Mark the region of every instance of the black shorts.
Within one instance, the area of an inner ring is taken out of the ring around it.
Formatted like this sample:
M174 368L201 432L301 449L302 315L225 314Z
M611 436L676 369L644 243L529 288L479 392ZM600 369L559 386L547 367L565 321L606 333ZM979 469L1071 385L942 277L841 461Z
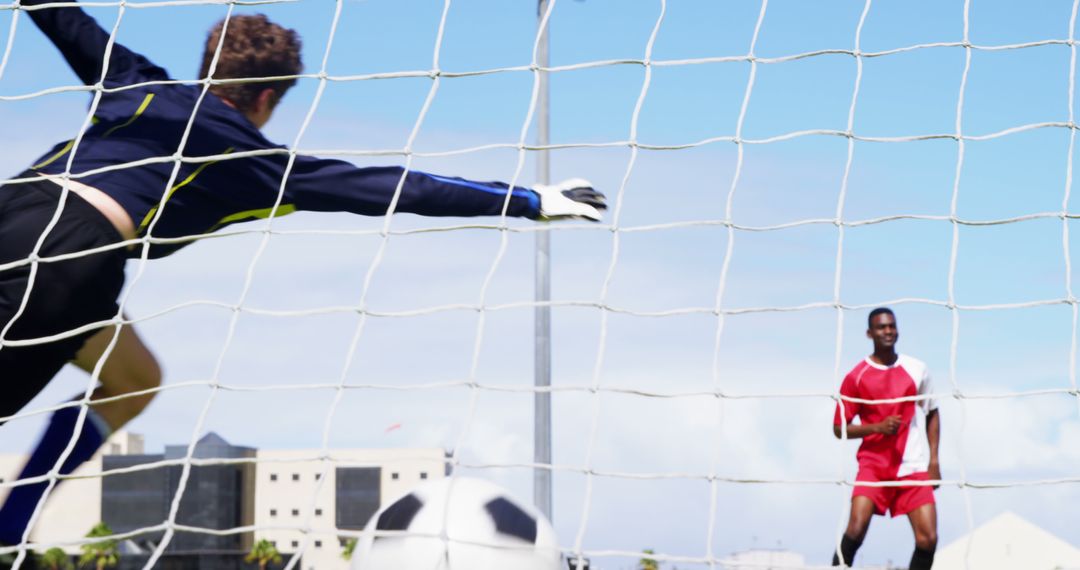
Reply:
M93 331L47 343L11 347L2 341L34 339L53 335L91 323L114 318L118 312L117 299L124 281L125 249L119 248L56 262L40 262L26 308L0 341L0 424L24 407L78 351ZM27 258L56 211L62 188L57 183L43 179L33 182L0 186L0 265ZM61 216L39 251L41 258L82 251L122 241L122 237L103 214L75 193L69 192ZM22 304L30 273L30 264L0 270L0 331L12 321ZM18 178L34 177L28 171Z

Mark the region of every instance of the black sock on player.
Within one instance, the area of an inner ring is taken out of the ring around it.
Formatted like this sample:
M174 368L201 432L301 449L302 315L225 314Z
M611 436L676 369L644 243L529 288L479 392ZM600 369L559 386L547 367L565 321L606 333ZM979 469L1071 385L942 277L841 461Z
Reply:
M913 553L909 566L909 570L930 570L933 564L935 552L934 550L926 550L916 547Z
M863 542L852 538L845 534L842 537L840 547L840 554L843 557L844 565L849 566L853 565L854 556ZM840 557L834 552L832 566L841 566Z

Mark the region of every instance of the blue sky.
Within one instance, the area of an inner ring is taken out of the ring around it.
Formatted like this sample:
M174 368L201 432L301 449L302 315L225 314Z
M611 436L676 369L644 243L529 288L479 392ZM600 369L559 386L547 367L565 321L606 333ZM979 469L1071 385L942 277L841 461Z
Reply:
M715 308L729 237L722 221L738 158L734 143L718 142L681 150L641 150L633 163L627 146L553 151L553 177L586 176L622 206L603 225L565 224L553 230L555 300L606 304L621 310L605 317L593 305L554 308L554 383L676 394L713 391L715 355L720 386L730 394L826 394L836 389L837 311L831 308L728 316L717 352ZM782 544L824 564L847 503L848 488L836 485L718 483L716 533L707 537L710 489L703 475L795 480L853 477L855 444L836 443L829 431L833 404L826 398L731 399L691 396L664 399L569 390L555 395L555 449L556 475L556 529L568 548L581 531L585 550L653 548L664 554L693 557ZM1075 397L1058 394L998 400L950 398L954 385L967 395L1070 388L1072 309L1065 304L992 311L961 310L955 376L950 376L951 313L942 306L911 302L897 305L904 351L928 362L942 396L944 477L990 484L1077 476L1080 465L1080 408ZM532 234L470 229L392 237L365 293L365 276L375 262L382 219L300 213L273 223L281 231L342 230L335 234L275 234L257 261L245 308L289 311L355 305L364 294L370 309L392 313L452 305L528 303L532 298ZM350 312L288 317L241 314L217 380L235 387L346 382L403 387L475 378L481 384L523 389L531 385L531 307L448 311L366 320L348 371L343 371L358 318ZM409 390L349 389L331 421L331 446L457 446L464 464L514 465L531 461L531 394L445 387ZM1055 126L966 143L955 214L966 221L1003 219L1062 210L1069 157L1069 130ZM745 147L731 215L740 226L764 226L835 217L849 149L844 137L812 135ZM948 300L953 227L947 220L909 219L845 228L839 298L847 305L873 305L896 299ZM954 298L962 307L1066 298L1062 219L1052 217L995 226L959 227ZM955 133L964 48L934 47L864 59L852 131L868 138ZM833 301L839 230L826 223L765 232L736 231L721 305L726 309L793 306ZM904 142L855 142L842 213L846 222L901 215L949 216L960 145L950 138ZM962 133L983 136L1022 125L1069 120L1069 46L973 52L962 109ZM678 146L735 134L751 68L747 61L654 66L637 125L638 143ZM856 77L856 59L846 53L758 64L741 135L753 141L804 130L845 130ZM326 69L332 77L431 69L443 3L431 1L346 0ZM432 84L426 77L329 83L298 148L345 151L403 149ZM528 110L533 76L526 70L443 79L413 147L422 154L519 141ZM237 303L262 235L249 233L200 243L149 265L136 283L131 262L129 314L143 319L191 300ZM573 144L627 141L646 70L639 64L560 71L552 76L552 143ZM660 1L558 0L552 18L552 65L642 59L661 10ZM270 448L319 446L333 393L326 391L219 392L200 431L215 430L234 443ZM529 65L536 14L531 2L454 0L449 8L438 66L449 73ZM653 47L654 61L746 56L761 3L670 0ZM1076 484L965 491L950 485L939 491L942 545L967 532L966 504L977 523L1009 509L1066 538L1076 526ZM138 325L166 367L169 385L210 380L228 334L231 311L206 305L174 309ZM754 54L774 58L829 49L852 50L863 2L768 2ZM135 2L123 15L117 38L182 78L194 78L204 31L225 13L225 6L179 6L139 9ZM0 156L3 175L16 175L54 142L73 136L85 117L85 93L0 101L0 121L9 140ZM874 1L861 31L861 51L876 52L928 43L963 41L964 3ZM1069 38L1071 2L971 1L969 40L980 47ZM28 18L20 17L0 95L14 97L76 81ZM165 391L130 429L146 434L151 447L190 441L210 390L202 385ZM415 160L414 168L483 179L535 181L533 155L506 148ZM333 2L305 1L257 8L303 34L307 71L318 72L334 13ZM911 543L906 521L877 519L860 557L862 563L907 562ZM292 143L312 103L318 81L306 78L288 95L266 131L273 140ZM843 313L840 374L867 352L863 309ZM648 480L596 477L588 503L582 466L610 472L693 474L691 479ZM50 405L85 387L85 376L66 370L33 405ZM21 451L40 426L30 419L5 425L0 450ZM476 471L530 497L528 470L507 467ZM399 216L392 229L420 229L474 222ZM100 6L90 11L110 28L118 9ZM401 157L359 157L357 164L391 164ZM1070 220L1070 250L1080 249L1080 229ZM629 567L631 559L611 558L601 568ZM0 9L0 29L9 30L13 12ZM677 227L634 232L659 223Z

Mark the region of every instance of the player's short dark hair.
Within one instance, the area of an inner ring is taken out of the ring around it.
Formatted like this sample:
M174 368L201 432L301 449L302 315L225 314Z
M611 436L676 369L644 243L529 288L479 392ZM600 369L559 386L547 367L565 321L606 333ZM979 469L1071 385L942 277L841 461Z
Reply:
M298 32L273 23L264 14L234 16L229 18L226 27L224 19L209 30L199 78L206 78L224 27L225 36L213 75L214 79L231 79L296 75L302 72L303 66L300 58L301 42ZM296 78L282 80L245 83L234 83L211 85L209 91L230 102L243 112L250 111L259 94L267 88L274 90L274 105L296 82Z
M887 314L893 316L895 320L895 315L893 311L889 308L885 307L879 307L874 309L869 313L867 321L868 325L868 329L872 328L872 324L875 317L882 314Z

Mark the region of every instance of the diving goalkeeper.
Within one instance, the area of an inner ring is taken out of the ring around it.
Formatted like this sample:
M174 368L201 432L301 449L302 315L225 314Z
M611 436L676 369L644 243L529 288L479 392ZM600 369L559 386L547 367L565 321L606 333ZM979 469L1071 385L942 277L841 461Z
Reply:
M77 5L27 10L34 22L51 40L83 83L103 87L92 123L75 149L73 141L59 143L19 176L0 188L0 268L0 314L0 377L5 395L0 401L0 425L26 405L69 360L91 372L115 333L114 325L79 332L80 327L116 318L126 257L141 255L141 244L115 245L146 236L178 239L149 244L149 257L166 256L192 240L183 240L239 222L268 217L274 207L290 156L259 132L296 79L214 83L199 105L202 85L159 84L171 78L164 69L118 43L108 47L109 35ZM277 215L299 210L384 215L390 211L432 216L498 216L502 214L532 219L579 218L599 221L606 199L580 178L554 185L525 188L410 171L397 166L361 168L347 162L297 155L288 173ZM210 29L200 74L207 79L219 42L221 46L212 79L292 77L302 72L298 34L256 15L233 17ZM159 387L162 374L157 362L130 326L125 326L102 369L92 400L111 398ZM151 392L90 406L74 447L59 471L66 475L90 458L109 435L140 413L154 396ZM67 407L55 412L19 478L42 476L53 468L73 435L79 408ZM16 485L0 510L0 544L19 544L47 484ZM96 253L38 263L33 286L26 298L32 250L56 212L65 183L69 189L61 214L37 255L46 258L104 248ZM172 177L176 155L197 160L183 162ZM11 344L55 335L47 343ZM49 0L21 0L23 9ZM229 156L268 150L266 154Z

